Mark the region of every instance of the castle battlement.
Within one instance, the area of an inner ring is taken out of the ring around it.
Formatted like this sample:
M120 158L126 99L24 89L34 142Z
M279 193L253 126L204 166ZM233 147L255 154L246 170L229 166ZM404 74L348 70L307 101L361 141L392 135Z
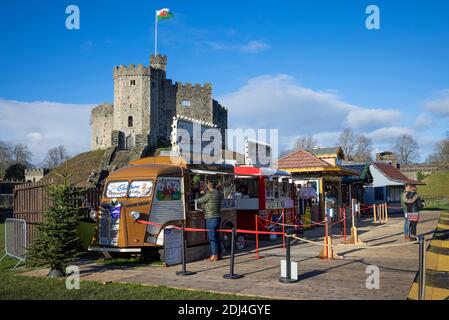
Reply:
M26 176L41 175L43 176L49 173L50 170L47 168L33 168L31 169L25 169L25 174Z
M41 180L44 176L48 174L50 170L46 168L35 168L31 169L25 169L25 181L30 182L37 182Z
M168 60L167 56L165 55L156 55L158 56L151 55L150 58L150 66L155 69L164 71L165 73Z
M212 86L208 83L202 85L198 83L193 84L191 83L184 83L176 82L175 86L177 87L178 91L182 94L189 94L193 95L197 94L202 95L212 95Z
M146 76L150 75L150 67L145 67L145 66L141 64L137 65L131 64L127 66L122 65L114 67L113 71L114 79L119 78L117 77L136 76Z
M98 105L92 109L91 113L93 114L97 114L99 115L104 114L108 114L113 112L113 105L108 103L103 103L99 105Z

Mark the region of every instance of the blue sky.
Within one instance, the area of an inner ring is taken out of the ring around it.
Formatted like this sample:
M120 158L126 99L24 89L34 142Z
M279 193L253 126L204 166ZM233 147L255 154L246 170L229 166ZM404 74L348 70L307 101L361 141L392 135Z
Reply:
M51 0L29 1L18 0L0 3L0 133L3 140L22 142L33 138L32 149L38 162L47 147L63 142L74 153L89 149L89 109L92 105L113 100L112 66L123 64L148 64L149 55L154 51L154 10L166 7L171 9L176 18L159 23L159 51L169 56L168 77L177 81L197 83L211 82L214 87L214 96L229 108L231 127L255 126L280 129L281 148L286 148L297 135L314 134L322 146L334 144L339 131L348 126L371 137L377 150L389 148L399 133L414 133L420 144L422 159L432 150L432 144L443 136L449 128L449 1L342 1L249 1L185 1ZM81 30L67 30L65 8L73 3L81 9ZM381 30L365 29L366 7L374 3L380 8ZM71 114L66 132L56 132L54 121L61 121ZM19 125L19 118L29 125L25 128Z

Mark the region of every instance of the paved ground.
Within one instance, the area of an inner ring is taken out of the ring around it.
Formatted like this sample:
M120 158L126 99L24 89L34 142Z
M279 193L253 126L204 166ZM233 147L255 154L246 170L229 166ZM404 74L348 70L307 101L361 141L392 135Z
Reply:
M434 238L431 240L427 250L426 259L426 278L425 299L436 300L449 300L449 212L443 213L442 212L434 234ZM415 282L410 290L409 299L418 299L419 279L417 276Z
M374 249L357 248L350 245L339 244L340 230L339 226L335 226L333 232L337 251L344 259L326 261L315 257L320 250L320 246L307 243L295 243L292 248L292 260L298 262L298 274L301 281L291 284L283 284L278 281L280 274L280 262L286 251L270 242L271 248L265 248L261 254L265 258L255 259L254 252L241 252L236 259L236 273L245 276L237 280L225 280L222 276L230 271L228 258L218 262L201 261L188 264L188 270L198 272L194 275L182 278L174 273L180 270L180 266L166 268L158 267L108 267L88 263L81 266L82 279L87 280L105 282L111 281L116 282L138 283L146 285L164 285L169 287L248 295L253 295L279 299L406 299L418 269L418 244L405 246ZM402 235L403 223L402 216L390 217L388 224L376 225L367 220L361 220L359 229L360 237L369 246L405 243ZM419 233L431 237L440 216L440 211L425 211L418 228ZM366 269L370 264L380 268L380 290L367 290L365 283L368 276ZM322 228L306 231L306 238L318 241L322 235ZM30 275L44 275L47 271L41 270L24 273Z

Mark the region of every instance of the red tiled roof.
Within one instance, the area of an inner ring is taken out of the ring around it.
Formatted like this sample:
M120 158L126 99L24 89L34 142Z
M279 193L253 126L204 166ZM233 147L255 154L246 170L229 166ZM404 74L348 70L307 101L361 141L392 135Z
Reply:
M403 183L422 184L424 184L420 182L415 180L410 179L404 175L401 171L394 166L388 163L387 163L376 162L372 164L379 170L388 178L394 181Z
M304 150L299 150L283 157L278 160L278 168L281 169L303 168L320 167L332 167L330 164L320 159L308 152Z

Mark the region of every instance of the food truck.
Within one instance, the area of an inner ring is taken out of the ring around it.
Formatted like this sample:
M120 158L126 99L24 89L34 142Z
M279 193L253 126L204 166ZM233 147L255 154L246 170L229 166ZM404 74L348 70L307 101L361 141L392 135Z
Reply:
M236 191L235 195L237 208L237 224L239 229L243 229L256 230L256 216L260 217L261 226L268 227L270 221L288 224L296 224L295 187L290 173L280 170L270 168L244 165L234 167Z
M143 253L148 248L164 246L164 229L173 226L180 227L184 225L191 228L205 228L205 220L203 211L197 207L195 200L199 198L206 189L206 185L209 180L216 182L223 194L222 213L222 223L221 228L230 229L236 225L235 177L233 165L223 164L187 164L184 158L171 156L159 156L139 159L130 163L128 167L123 168L111 173L106 180L99 210L91 213L92 217L97 221L97 229L93 243L89 249L93 251L106 252L113 256L117 253ZM207 243L207 232L186 232L187 246L195 246ZM144 220L150 224L139 223Z

